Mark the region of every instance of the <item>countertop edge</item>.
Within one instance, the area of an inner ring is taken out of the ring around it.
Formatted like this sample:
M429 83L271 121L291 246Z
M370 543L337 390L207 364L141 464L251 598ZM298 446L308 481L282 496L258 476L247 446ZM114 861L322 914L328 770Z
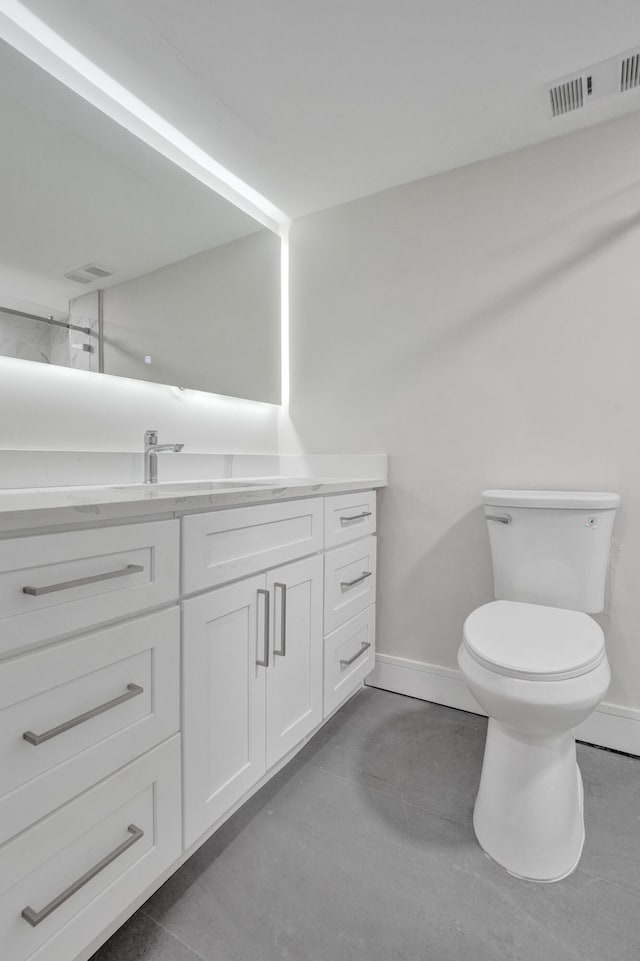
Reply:
M130 495L117 498L118 484L109 487L63 488L50 488L0 491L0 537L40 528L72 526L95 527L112 524L118 521L126 522L168 519L189 513L271 503L280 501L383 488L388 485L386 480L369 478L278 478L263 486L214 491L164 492L160 489L141 489L139 493L144 496L136 497L137 492L126 492ZM103 496L108 491L112 492L110 498ZM246 479L255 483L255 477Z

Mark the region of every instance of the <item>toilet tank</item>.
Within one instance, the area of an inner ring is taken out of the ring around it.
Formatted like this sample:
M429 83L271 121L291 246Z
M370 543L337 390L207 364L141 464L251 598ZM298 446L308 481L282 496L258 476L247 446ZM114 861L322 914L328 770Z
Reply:
M496 598L565 608L588 613L603 611L614 520L621 499L618 494L607 492L535 491L515 490L487 490L482 495L489 534L494 576L494 592Z

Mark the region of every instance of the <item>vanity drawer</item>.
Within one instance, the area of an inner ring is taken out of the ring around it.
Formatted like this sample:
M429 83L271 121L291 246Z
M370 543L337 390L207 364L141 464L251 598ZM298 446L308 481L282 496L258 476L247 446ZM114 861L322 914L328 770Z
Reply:
M133 525L30 536L0 541L0 655L67 634L76 633L98 624L141 612L177 600L179 584L179 521L169 520Z
M182 542L183 546L183 592L187 594L202 590L274 567L321 550L323 546L323 502L321 498L313 498L191 515L183 518Z
M324 715L325 719L344 700L358 688L375 666L375 605L372 605L324 638Z
M332 548L376 532L376 491L365 491L341 495L327 496L325 500L324 530L325 548Z
M345 546L325 553L325 590L324 633L328 634L376 601L376 536L370 536Z
M153 882L181 854L179 737L174 738L147 754L60 809L0 848L0 941L3 958L12 961L69 961L94 940L97 934ZM45 914L56 898L60 902L40 921L37 914Z
M0 662L0 844L179 730L180 620L178 607Z

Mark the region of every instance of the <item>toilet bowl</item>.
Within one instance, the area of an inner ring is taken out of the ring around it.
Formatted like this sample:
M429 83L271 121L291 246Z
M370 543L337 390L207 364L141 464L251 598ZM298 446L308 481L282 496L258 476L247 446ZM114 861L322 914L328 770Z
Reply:
M609 687L610 674L601 627L588 615L604 610L612 532L620 496L610 492L493 490L482 493L490 543L496 600L473 611L466 620L457 662L470 690L489 718L481 778L474 810L474 829L483 851L516 876L535 881L556 881L571 873L579 861L585 836L582 781L576 758L574 728L593 712Z
M608 690L610 675L602 631L592 618L579 612L517 602L495 601L476 610L467 619L457 661L471 691L489 719L481 779L474 810L474 831L483 850L512 874L533 881L557 881L571 873L579 861L585 836L581 777L576 759L574 728L592 712Z

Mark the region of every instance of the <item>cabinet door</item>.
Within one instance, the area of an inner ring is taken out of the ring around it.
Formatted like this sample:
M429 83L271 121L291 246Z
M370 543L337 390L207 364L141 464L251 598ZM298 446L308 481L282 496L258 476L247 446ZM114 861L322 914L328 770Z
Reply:
M183 619L184 791L185 847L195 841L239 800L265 772L265 676L267 668L257 663L264 659L267 603L264 574L219 589L184 603Z
M322 637L323 562L321 556L315 556L277 569L267 574L267 585L272 598L272 650L271 663L267 672L267 767L271 767L322 721L323 666Z

